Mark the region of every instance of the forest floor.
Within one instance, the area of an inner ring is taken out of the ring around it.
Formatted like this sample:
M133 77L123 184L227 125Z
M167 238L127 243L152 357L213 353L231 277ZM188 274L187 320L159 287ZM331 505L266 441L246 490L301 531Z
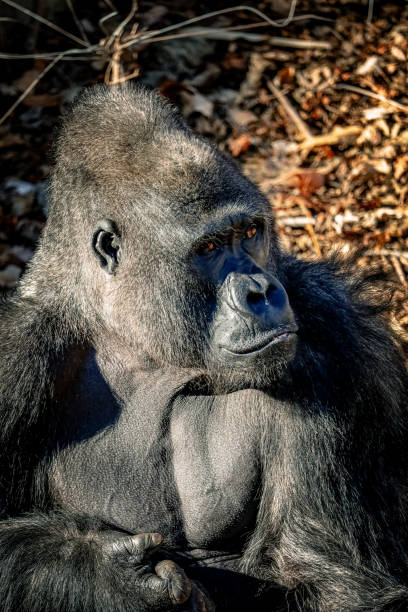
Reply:
M21 94L25 98L0 124L0 286L12 289L32 254L45 220L47 181L52 163L51 146L60 115L82 87L101 82L114 83L131 77L156 88L179 105L189 125L233 156L267 195L274 209L283 246L305 257L320 258L335 248L360 248L360 265L380 265L395 281L394 298L396 319L408 333L408 301L406 295L408 276L408 3L374 0L372 20L367 4L338 0L292 2L296 17L281 28L266 22L261 15L242 10L221 13L202 21L182 25L175 29L162 30L211 10L227 8L231 3L167 1L133 3L133 12L127 14L130 2L98 0L84 2L74 13L52 14L52 23L65 30L65 34L15 10L7 9L7 17L22 18L24 23L6 22L0 30L1 53L34 57L0 59L3 68L0 86L0 117L7 112ZM250 3L269 17L280 19L271 9L272 2ZM62 50L74 50L56 59ZM37 80L37 85L28 92L29 85ZM52 59L56 63L44 74Z

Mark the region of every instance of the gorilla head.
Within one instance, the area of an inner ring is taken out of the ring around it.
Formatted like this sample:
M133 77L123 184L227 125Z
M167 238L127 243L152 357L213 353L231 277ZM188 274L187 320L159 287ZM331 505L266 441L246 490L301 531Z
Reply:
M126 346L138 366L189 369L216 381L225 389L260 386L276 374L294 356L297 326L284 288L278 278L279 253L273 219L268 202L228 158L190 131L172 106L146 90L126 88L92 90L81 97L63 128L57 150L57 162L51 187L50 217L44 239L58 237L57 257L67 261L61 268L72 270L72 278L63 282L71 289L69 298L90 323L89 330L109 330L113 346Z

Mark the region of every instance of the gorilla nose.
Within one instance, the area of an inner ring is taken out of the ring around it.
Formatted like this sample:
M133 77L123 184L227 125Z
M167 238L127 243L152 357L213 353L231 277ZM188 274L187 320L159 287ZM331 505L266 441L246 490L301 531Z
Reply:
M247 287L246 288L247 295L246 299L249 306L253 308L262 303L271 304L276 301L276 298L279 294L276 282L273 282L265 276L261 274L248 276L246 280Z
M275 324L279 318L279 313L283 314L288 304L288 300L286 292L278 280L271 276L262 273L250 274L231 273L228 285L231 301L234 308L244 317L259 318L268 323L268 319L273 319Z

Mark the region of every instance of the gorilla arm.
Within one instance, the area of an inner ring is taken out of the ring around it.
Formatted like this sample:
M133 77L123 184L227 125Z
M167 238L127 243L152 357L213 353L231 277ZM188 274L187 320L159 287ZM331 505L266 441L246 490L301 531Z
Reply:
M407 420L406 408L407 376L400 345L381 315L387 307L387 294L383 281L371 270L355 270L353 258L335 257L325 262L311 263L284 256L281 263L281 276L299 325L299 341L297 355L289 365L283 384L275 387L273 394L274 425L266 427L263 443L264 486L256 528L245 554L243 567L260 568L260 575L296 590L303 602L302 609L335 610L340 612L405 609L408 601L407 577L408 559L405 491L407 482L405 455Z
M189 609L201 610L205 598L185 575L184 571L171 561L161 561L153 570L148 560L149 553L154 552L161 540L160 534L142 534L130 536L106 530L96 521L55 514L45 514L35 513L19 518L5 520L0 523L0 597L4 612L30 611L37 612L78 612L82 611L91 612L139 610L143 611L172 609L185 602L190 596L193 587L197 606Z
M77 347L82 339L71 315L70 326L62 319L37 306L35 301L16 297L0 307L0 332L2 351L0 366L1 471L0 490L1 515L5 518L0 522L0 599L4 612L93 612L138 610L142 611L174 609L188 600L185 609L194 610L211 609L211 604L173 561L163 561L154 568L148 560L149 554L156 550L161 541L160 534L143 534L132 536L108 529L101 521L67 514L35 511L35 507L44 507L47 442L58 417L55 413L70 381L77 372L81 351ZM71 352L77 354L74 360L68 358Z

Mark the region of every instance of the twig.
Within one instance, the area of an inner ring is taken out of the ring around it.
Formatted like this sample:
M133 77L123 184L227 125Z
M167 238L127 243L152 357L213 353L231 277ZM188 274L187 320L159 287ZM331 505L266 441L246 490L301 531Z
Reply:
M302 228L315 223L314 219L311 220L309 216L293 216L283 217L283 216L278 218L278 223L294 228Z
M191 28L179 34L172 35L171 37L157 37L147 42L156 42L172 38L197 37L216 40L223 40L232 41L240 39L246 40L252 42L256 42L266 40L269 38L267 34L262 34L249 32L233 31L232 28Z
M115 39L114 44L114 51L110 60L107 68L105 72L105 76L104 80L105 84L110 86L120 84L132 79L138 76L140 72L140 68L138 66L131 74L124 74L122 65L120 59L122 53L122 49L119 39Z
M18 20L14 18L8 17L0 17L0 22L11 22L20 24L22 23Z
M270 90L284 109L287 115L290 117L300 133L305 140L309 140L313 138L313 136L305 122L301 118L295 109L283 93L279 91L271 81L267 81L267 85Z
M15 109L26 97L35 87L38 83L55 65L62 58L63 54L61 54L53 60L30 84L19 97L6 112L0 119L0 125L10 116Z
M394 107L403 112L408 113L408 106L404 105L386 97L364 89L356 86L345 84L338 84L334 86L337 89L343 89L378 100L386 103Z
M313 226L315 221L310 211L305 204L304 200L300 197L296 197L295 200L298 204L305 216L311 220L305 227L311 238L315 250L317 255L321 258L322 254L320 246Z
M71 12L72 16L84 42L88 45L90 45L90 42L88 38L84 28L82 24L78 18L76 12L72 3L72 0L66 0L66 2Z
M102 17L98 22L99 27L106 36L110 35L109 34L108 30L105 27L104 23L112 18L118 14L117 11L114 11Z
M115 38L120 39L124 29L134 16L138 8L138 0L132 0L132 5L130 10L128 14L122 22L115 29L106 44L106 48L110 46Z
M174 34L170 36L158 36L145 42L147 43L156 42L187 37L200 37L209 39L234 40L241 38L252 42L267 40L271 45L289 48L312 49L331 49L332 47L330 43L322 41L307 40L279 37L272 37L266 34L259 34L250 32L241 34L240 32L244 30L262 26L269 26L268 22L258 24L249 24L224 28L190 28L178 34Z
M44 24L67 37L73 40L79 44L86 47L89 46L83 40L56 25L38 14L33 12L28 9L21 6L12 0L0 0L2 2L23 13Z
M369 23L370 24L372 22L374 6L374 0L369 0L368 4L367 23Z
M395 255L391 256L391 261L392 263L397 276L401 284L406 287L407 285L407 281L400 262L398 258Z
M253 13L260 17L267 23L275 27L284 27L290 23L293 19L296 6L298 0L292 0L288 16L283 20L276 21L267 16L265 13L253 7L246 5L238 5L210 12L204 14L166 27L159 30L145 33L139 37L136 37L133 41L129 41L123 48L129 47L136 43L145 42L145 41L176 29L214 17L233 12L246 11Z
M0 60L3 59L45 59L52 60L60 55L64 54L64 56L60 59L64 60L77 61L89 61L89 56L83 56L83 54L88 50L76 49L72 49L61 52L49 53L18 54L14 54L0 53ZM72 56L76 52L80 52L82 56Z
M204 14L198 17L169 26L160 30L141 33L125 40L120 49L125 49L137 44L148 44L176 38L199 36L201 32L190 31L168 36L160 36L163 33L225 13L244 9L262 16L265 21L258 23L241 25L223 29L215 28L214 31L235 31L268 26L282 27L282 22L272 20L263 13L252 7L243 5ZM9 0L0 0L14 6L38 20L39 19L54 29L61 32L87 48L83 49L70 49L63 52L38 53L32 54L0 53L0 59L52 59L64 53L63 60L73 60L75 55L79 55L77 59L87 61L86 57L81 56L101 52L106 49L106 42L88 46L81 40L36 14L23 8ZM269 37L269 41L272 45L296 48L314 48L327 49L331 48L330 43L322 41L310 41L279 37ZM298 21L306 19L317 19L325 21L333 20L313 14L305 14L292 17L291 21ZM118 14L117 11L113 11L98 21L99 25L103 30L103 23ZM113 4L105 0L111 9ZM210 31L204 27L203 32Z
M111 1L112 0L103 0L106 5L114 12L117 13L117 11L115 7Z
M113 42L113 52L107 68L105 72L105 84L110 85L114 85L125 82L139 75L139 68L136 68L132 73L125 75L123 69L120 59L123 51L123 44L121 41L122 34L126 26L134 17L138 8L138 0L132 0L132 6L130 11L124 20L119 24L105 44L105 48L109 49ZM132 29L132 33L136 31L138 24L135 24Z
M368 256L373 257L377 256L396 257L401 258L401 257L408 260L408 251L391 250L383 249L375 249L371 250L368 250L363 253L362 256Z
M119 43L119 39L114 39L113 51L107 67L105 72L104 81L106 85L114 85L121 81L123 77L123 71L120 59L122 52Z
M328 133L316 136L311 135L298 145L298 150L305 150L320 146L329 145L336 145L342 140L348 137L359 134L362 130L361 126L353 125L355 126L348 126L344 127L336 126L333 130Z
M105 75L105 82L112 84L123 82L138 75L138 68L129 75L123 75L120 62L122 51L137 44L148 44L168 39L204 35L228 38L227 33L267 25L277 27L283 27L292 21L309 18L319 19L318 15L308 14L294 17L297 0L292 0L288 15L285 19L276 21L270 18L263 12L253 7L246 5L239 5L207 13L166 27L156 31L144 32L134 35L134 27L129 37L121 40L124 29L136 13L138 6L137 0L132 0L132 8L127 16L112 33L109 38L95 45L90 44L85 31L76 14L71 0L66 0L76 24L84 39L82 40L39 15L21 6L12 0L0 0L6 4L18 10L80 44L84 48L80 49L76 48L58 52L27 54L20 54L0 53L0 59L15 59L40 58L53 60L45 72L39 75L39 80L59 60L78 60L87 61L90 55L98 55L108 53L111 57ZM237 11L248 11L261 17L264 21L259 24L246 24L229 28L205 28L198 32L193 30L181 32L168 37L160 35L206 19ZM331 48L329 43L318 41L301 41L294 39L275 37L269 37L270 44L299 48ZM2 118L3 122L31 90L22 94ZM247 33L244 37L248 40L255 40L264 39L262 35ZM116 15L118 11L114 11L99 21L101 28L103 22ZM114 4L109 0L105 0L108 6L114 10ZM281 102L287 109L289 103ZM308 127L304 123L302 133ZM35 87L37 80L31 86ZM114 42L114 49L110 48ZM231 33L230 38L235 38ZM295 116L296 111L292 109ZM302 120L297 116L298 121Z
M324 41L306 40L290 38L276 37L270 37L269 40L270 44L277 46L284 47L304 49L319 49L330 50L332 47L331 43Z

